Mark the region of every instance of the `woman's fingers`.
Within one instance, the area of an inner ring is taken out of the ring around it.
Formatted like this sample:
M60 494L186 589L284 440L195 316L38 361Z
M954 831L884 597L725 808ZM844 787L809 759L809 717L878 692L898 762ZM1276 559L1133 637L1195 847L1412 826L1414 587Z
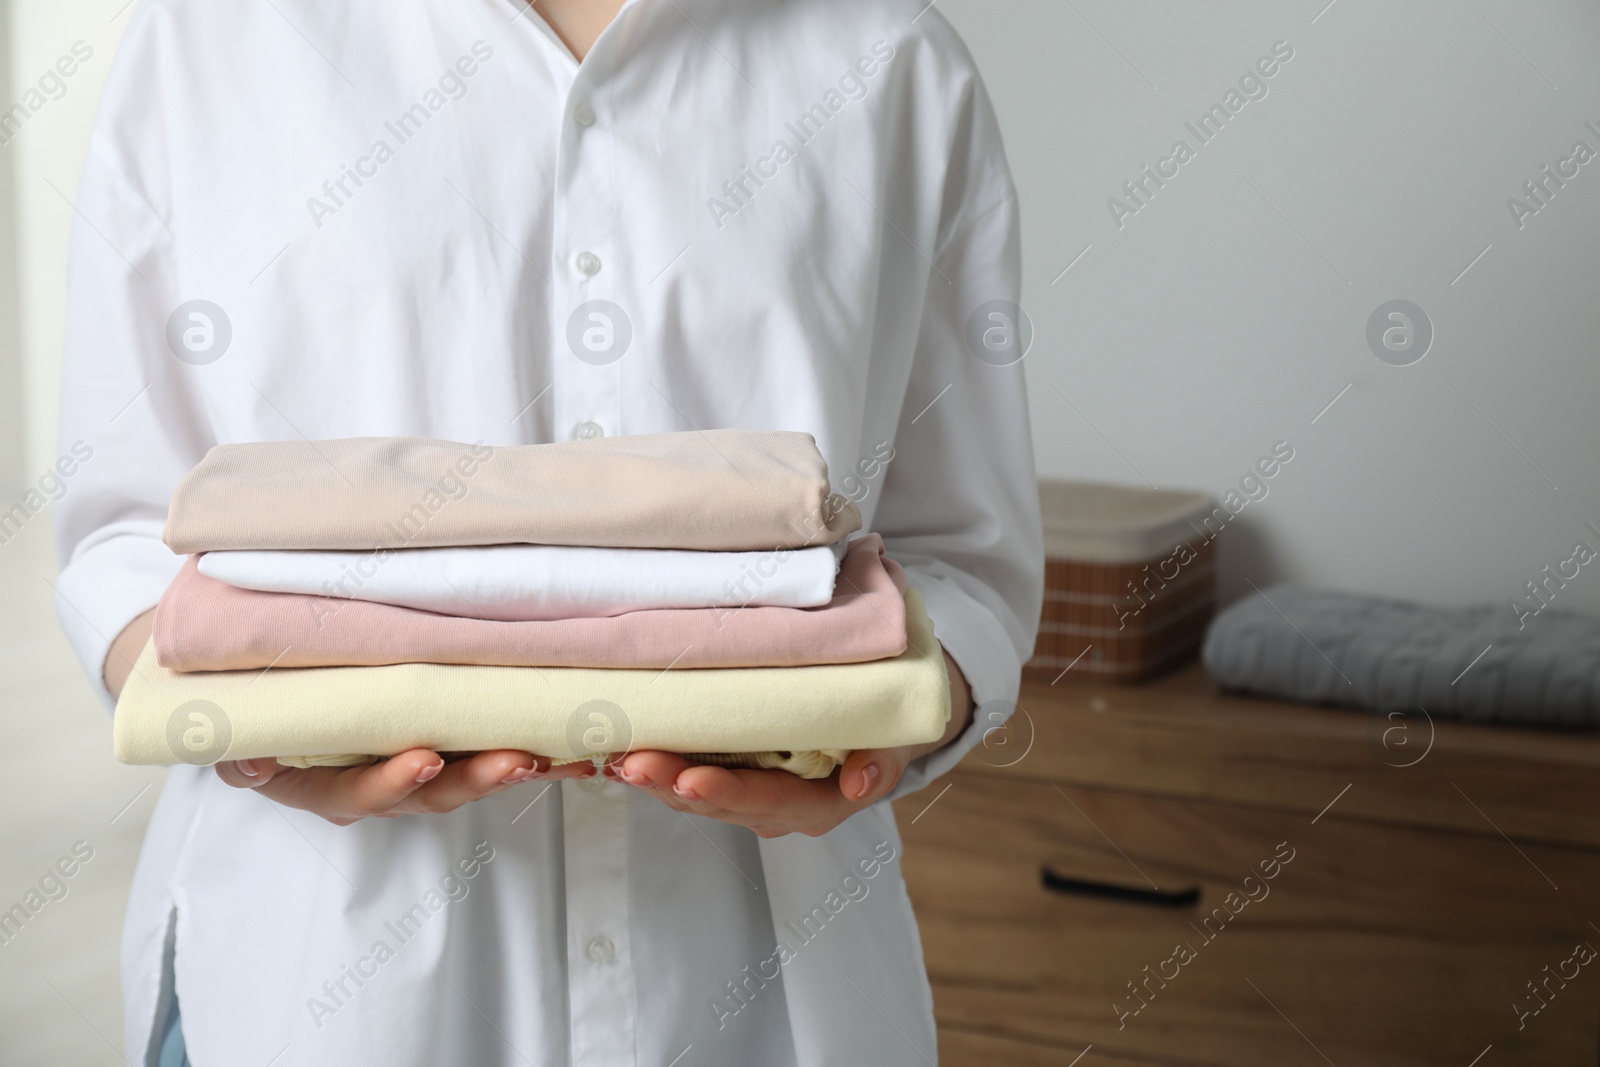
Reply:
M856 750L849 755L840 769L837 780L840 793L847 799L863 806L875 802L885 796L895 787L909 762L908 749Z
M309 811L339 825L347 825L362 818L394 813L413 794L442 773L446 764L442 757L427 749L414 749L374 764L347 768L279 768L269 781L255 789L265 796L283 805Z
M598 773L593 763L586 758L575 762L566 763L552 767L540 777L545 781L560 780L568 778L589 778Z
M215 771L224 782L236 788L256 788L267 783L281 770L285 769L272 758L222 762L215 765Z
M447 812L531 778L548 767L548 760L515 750L496 750L474 754L467 758L448 763L435 776L407 795L399 805L405 811L415 813L438 813Z
M785 771L744 769L695 764L673 754L655 751L634 752L616 764L618 775L624 782L647 790L673 809L751 828L765 838L790 832L823 833L851 812L831 780L805 781Z
M630 785L653 786L671 793L674 781L680 773L694 764L674 754L658 751L641 751L626 754L610 763L618 777Z
M443 769L444 759L428 750L418 748L375 764L346 768L282 768L264 785L257 787L257 791L278 803L312 812L341 825L366 817L389 812Z
M452 756L448 759L428 749L414 749L370 765L346 768L295 768L280 766L273 758L217 763L215 772L230 786L254 789L277 803L314 813L342 826L366 817L391 817L402 814L447 812L524 781L585 777L594 774L593 764L582 762L551 768L549 759L514 750L499 750Z
M898 782L910 758L909 748L854 751L836 774L825 779L804 780L783 770L760 770L695 764L670 753L654 751L635 752L612 762L611 767L622 781L649 790L671 808L748 827L763 837L778 837L787 833L824 834L849 817L885 797Z
M674 810L721 817L721 810L713 811L691 798L682 796L674 787L680 774L696 765L675 754L658 751L642 751L627 754L610 764L615 776L626 784L639 788L653 795L663 803Z
M679 774L674 784L674 791L682 798L758 818L806 813L818 804L838 799L830 782L805 780L785 771L728 768L712 765L690 766Z

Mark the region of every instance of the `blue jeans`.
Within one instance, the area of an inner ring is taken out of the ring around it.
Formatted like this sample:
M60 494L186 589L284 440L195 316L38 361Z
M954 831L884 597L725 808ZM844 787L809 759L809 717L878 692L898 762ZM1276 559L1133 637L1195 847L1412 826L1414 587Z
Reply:
M174 997L161 1044L158 1060L158 1067L191 1067L186 1052L186 1047L181 1028L181 1021L178 1003Z

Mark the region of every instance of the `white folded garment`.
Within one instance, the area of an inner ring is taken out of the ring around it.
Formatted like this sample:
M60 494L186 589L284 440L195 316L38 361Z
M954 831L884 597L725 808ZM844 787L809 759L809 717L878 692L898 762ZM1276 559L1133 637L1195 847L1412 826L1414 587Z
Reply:
M838 560L831 546L742 552L520 545L363 551L212 551L199 556L198 569L205 576L248 589L380 602L450 615L502 621L521 621L614 616L637 610L672 608L713 608L731 611L746 606L814 607L826 604L833 597Z

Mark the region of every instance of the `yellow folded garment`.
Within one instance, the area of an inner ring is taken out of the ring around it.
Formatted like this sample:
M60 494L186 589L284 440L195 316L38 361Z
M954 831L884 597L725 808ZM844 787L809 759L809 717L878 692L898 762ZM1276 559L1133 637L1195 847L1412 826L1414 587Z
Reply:
M863 663L808 666L647 670L421 664L181 673L160 667L148 643L122 692L115 714L114 738L116 759L129 764L209 763L265 757L388 756L419 746L441 751L517 749L563 760L645 748L685 753L790 753L888 747L929 742L942 736L949 713L949 694L942 653L918 590L906 594L907 650L898 657Z

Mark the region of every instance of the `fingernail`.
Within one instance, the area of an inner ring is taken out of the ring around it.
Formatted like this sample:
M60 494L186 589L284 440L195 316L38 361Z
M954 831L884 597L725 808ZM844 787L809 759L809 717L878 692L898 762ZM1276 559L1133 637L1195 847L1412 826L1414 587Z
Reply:
M631 772L624 770L619 772L620 778L625 782L632 785L638 785L643 784L648 781L647 777L636 772Z
M430 781L440 773L445 765L442 759L438 764L423 768L416 776L417 783L421 784Z
M879 766L874 762L870 762L863 767L861 775L861 784L856 788L855 799L862 799L869 795L878 783L880 776Z
M240 771L244 776L253 778L259 776L260 772L255 769L253 761L240 761L238 765Z
M698 802L701 798L695 791L690 788L675 784L674 789L675 793L681 798L693 802Z
M523 767L514 770L507 775L502 780L502 784L514 784L525 780L534 774L535 769L531 767Z

